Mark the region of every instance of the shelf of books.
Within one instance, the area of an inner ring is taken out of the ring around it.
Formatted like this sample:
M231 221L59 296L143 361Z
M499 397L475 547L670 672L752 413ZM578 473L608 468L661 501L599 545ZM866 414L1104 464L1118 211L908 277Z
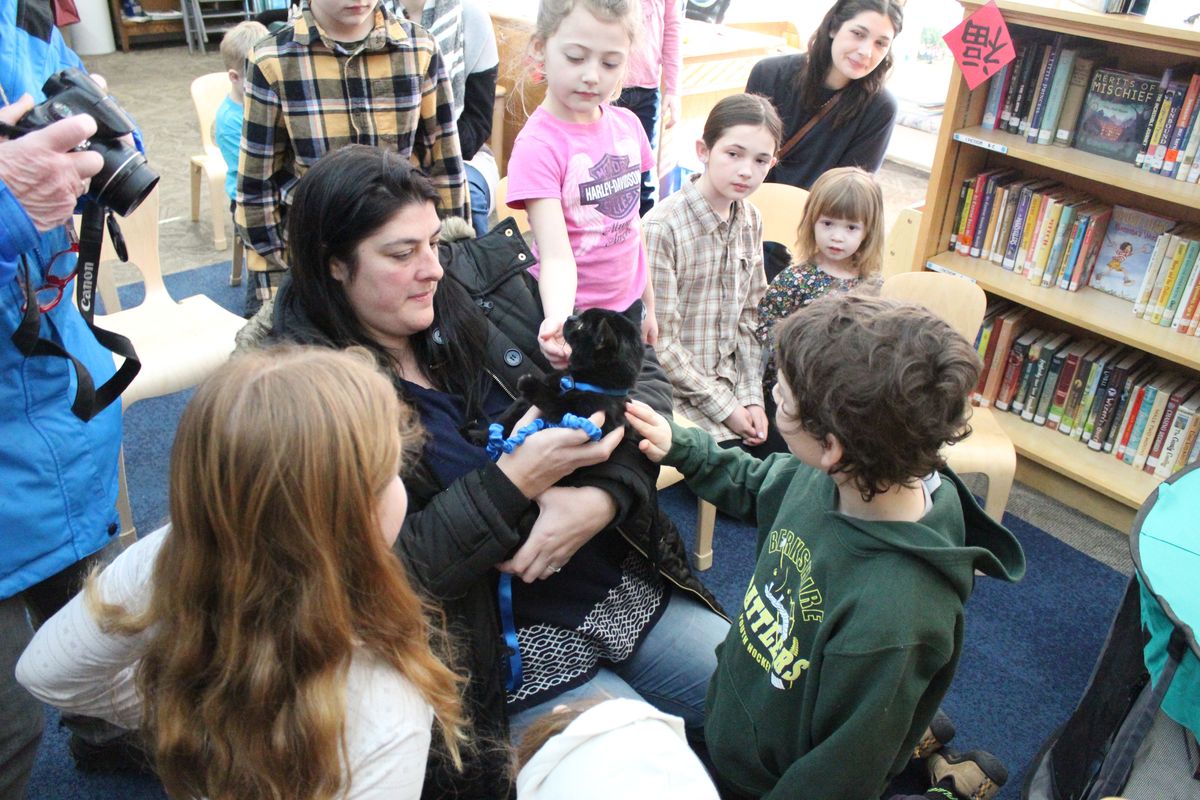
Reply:
M972 401L989 407L1024 459L1069 480L1071 502L1087 514L1114 500L1134 510L1163 478L1200 457L1200 30L1155 24L1139 17L1094 12L1067 0L996 0L1012 36L1017 58L972 92L957 71L950 85L913 266L957 274L975 282L989 294L988 312L976 343L985 369ZM985 0L961 0L968 16Z

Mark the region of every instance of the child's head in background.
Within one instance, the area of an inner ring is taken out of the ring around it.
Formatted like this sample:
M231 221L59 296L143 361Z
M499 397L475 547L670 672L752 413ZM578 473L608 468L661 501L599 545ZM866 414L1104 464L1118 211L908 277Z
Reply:
M734 201L746 198L759 187L774 164L782 133L782 123L772 103L764 97L752 94L737 94L721 99L709 113L701 138L696 144L698 157L704 165L704 172L696 186L718 213Z
M241 103L244 96L244 82L246 58L253 45L269 34L267 28L260 23L248 19L229 29L222 38L220 45L222 61L232 85L230 95L235 102Z
M920 306L854 292L825 295L783 321L776 330L778 427L793 454L809 465L826 471L839 481L850 480L866 502L892 487L910 483L943 466L942 446L960 440L968 431L968 394L977 382L981 362L974 348L946 322Z
M881 189L872 175L859 167L838 167L825 172L812 186L803 217L797 229L797 257L800 263L813 262L826 272L838 278L865 278L880 272L883 254L883 201Z
M619 96L633 43L638 35L641 22L641 8L638 0L541 0L530 45L534 64L546 81L546 96L542 106L556 118L566 122L585 123L597 121L601 116L600 105Z

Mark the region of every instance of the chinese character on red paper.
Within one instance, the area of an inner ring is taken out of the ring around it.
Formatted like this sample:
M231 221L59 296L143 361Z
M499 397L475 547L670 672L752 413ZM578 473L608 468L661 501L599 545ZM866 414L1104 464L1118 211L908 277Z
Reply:
M982 7L947 34L943 38L962 70L969 89L974 89L1002 68L1015 57L1015 51L1006 25L994 0Z

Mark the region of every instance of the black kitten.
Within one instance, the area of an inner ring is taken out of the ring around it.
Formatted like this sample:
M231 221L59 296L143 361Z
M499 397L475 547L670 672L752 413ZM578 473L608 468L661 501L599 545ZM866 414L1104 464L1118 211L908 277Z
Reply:
M550 373L541 379L528 375L519 379L518 386L522 396L505 413L501 421L507 432L532 404L538 406L547 422L558 422L566 412L586 418L600 409L606 413L602 431L607 433L623 423L625 403L639 375L644 355L640 324L633 321L630 312L641 308L639 303L624 313L595 307L569 317L564 324L564 338L571 348L568 369Z

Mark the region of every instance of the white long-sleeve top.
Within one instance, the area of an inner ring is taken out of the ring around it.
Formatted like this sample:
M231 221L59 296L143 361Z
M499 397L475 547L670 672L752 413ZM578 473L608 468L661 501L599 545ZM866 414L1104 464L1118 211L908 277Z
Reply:
M133 636L105 634L86 607L81 592L40 628L17 664L16 679L37 698L66 711L100 717L127 728L140 727L143 704L134 680L134 671L149 638L149 631ZM348 797L357 800L419 798L431 737L433 710L404 676L362 650L353 656L347 675L345 731L351 779ZM114 560L99 577L102 600L118 604L135 613L143 611L150 599L153 565L169 529L163 528L139 540Z

